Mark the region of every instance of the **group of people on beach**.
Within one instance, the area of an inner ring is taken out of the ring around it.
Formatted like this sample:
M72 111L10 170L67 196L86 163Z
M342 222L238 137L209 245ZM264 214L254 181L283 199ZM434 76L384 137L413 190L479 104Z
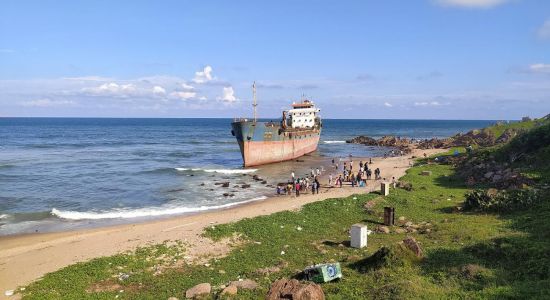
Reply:
M343 182L350 182L352 187L363 187L367 186L367 180L372 180L372 175L374 172L375 180L381 179L381 172L379 168L373 170L368 166L371 165L372 167L372 159L370 159L366 162L360 161L358 170L354 170L354 166L353 157L350 155L348 162L344 162L340 174L340 166L338 162L333 159L332 162L333 166L337 173L339 173L334 182L332 174L329 175L329 180L328 184L332 187L333 183L337 186L342 187Z
M312 194L318 194L321 186L319 178L324 170L322 166L321 168L311 169L311 173L301 178L297 178L294 172L291 172L291 178L284 187L280 185L277 186L277 194L279 195L283 194L292 195L294 190L296 197L300 196L300 192L311 191Z
M334 186L342 188L344 183L345 182L349 182L352 187L367 187L367 181L372 179L374 173L374 180L378 180L382 179L381 172L379 168L372 169L372 159L370 158L364 162L359 160L358 169L354 167L354 163L352 155L350 153L348 161L343 161L340 159L332 158L332 165L333 171L330 172L328 176L328 186L332 188ZM284 195L282 194L290 195L295 194L296 197L300 196L300 193L311 191L311 194L318 194L321 187L319 179L325 170L322 166L321 168L312 168L310 173L300 178L296 177L294 172L291 172L291 178L286 185L277 185L277 195Z

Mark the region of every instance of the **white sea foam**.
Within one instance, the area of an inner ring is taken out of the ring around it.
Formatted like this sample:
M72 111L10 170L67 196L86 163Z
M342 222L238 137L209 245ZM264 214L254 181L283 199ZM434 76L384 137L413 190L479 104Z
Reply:
M337 140L333 141L331 140L327 140L329 141L323 141L324 143L329 144L339 144L346 143L346 141Z
M116 209L108 211L98 212L87 212L67 211L63 211L53 208L51 214L62 219L75 220L83 220L88 219L97 220L102 219L125 218L150 217L197 212L226 208L233 206L266 199L268 197L262 196L248 200L237 202L220 205L211 206L189 207L154 207L135 209L131 210L127 209Z
M181 171L201 171L209 173L233 174L245 174L252 173L257 171L257 169L212 169L192 168L175 168L176 170Z
M7 214L1 214L0 217L0 219L5 219L9 217L9 215Z

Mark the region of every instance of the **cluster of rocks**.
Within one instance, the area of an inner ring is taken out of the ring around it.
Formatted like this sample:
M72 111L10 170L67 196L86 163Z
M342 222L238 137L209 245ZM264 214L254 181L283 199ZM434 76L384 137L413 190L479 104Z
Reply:
M391 226L393 227L388 226L380 225L375 228L375 232L383 234L390 234L392 231L397 234L412 233L428 234L433 230L431 222L425 222L425 221L415 224L410 221L406 221L406 217L400 216L398 221L402 225L396 226Z
M377 140L373 138L366 136L359 136L345 142L347 143L360 144L370 146L378 146L391 147L396 148L405 153L403 154L408 154L412 151L411 146L412 143L410 139L392 136L384 136Z
M254 281L249 279L246 279L237 281L232 281L227 285L223 285L219 287L220 292L219 293L220 296L232 296L238 293L239 289L248 290L253 290L258 288L258 284ZM202 283L189 288L185 293L185 297L188 299L199 299L209 295L212 293L212 287L210 283ZM174 300L178 298L172 297L168 300Z
M521 130L512 128L508 128L497 138L492 131L488 129L477 130L472 130L464 134L460 133L448 138L443 139L435 138L423 140L418 143L418 149L434 149L456 147L478 146L487 147L493 146L499 144L507 143L521 132Z
M473 186L477 184L488 184L494 187L502 189L517 188L522 188L526 184L530 184L530 180L521 175L518 171L510 167L508 163L496 162L495 160L489 159L490 160L475 157L462 161L458 169L458 174L462 177L466 179L466 184L469 186Z
M272 284L265 299L272 300L324 300L325 298L324 292L320 286L314 283L303 283L295 279L279 279ZM218 287L218 295L222 297L229 297L237 295L240 290L256 290L259 286L255 281L248 279L242 280L229 282L231 283ZM185 299L199 299L208 298L212 293L213 288L210 283L202 283L189 288L185 293ZM172 297L167 300L177 300L177 297Z

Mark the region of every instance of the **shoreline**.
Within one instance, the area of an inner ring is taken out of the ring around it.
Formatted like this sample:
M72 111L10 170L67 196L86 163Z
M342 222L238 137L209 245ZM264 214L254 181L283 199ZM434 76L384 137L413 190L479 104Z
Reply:
M227 243L216 243L201 236L204 228L217 224L233 222L245 218L250 218L288 210L296 210L306 204L331 198L344 197L359 193L367 193L379 189L381 180L371 180L366 187L355 187L331 188L326 186L328 170L321 177L322 188L319 194L303 194L299 197L285 195L269 197L263 200L249 202L223 209L200 212L189 215L178 215L136 223L114 225L102 227L72 230L59 232L18 234L0 237L0 291L10 290L31 283L46 274L75 263L89 260L95 258L134 250L138 247L161 243L168 240L181 240L190 245L187 254L191 259L206 255L213 256L222 256L231 250ZM410 155L386 158L373 158L373 167L380 168L388 180L392 177L401 178L410 166L411 156L421 157L424 152L429 155L445 151L445 149L435 149L425 150L415 149ZM359 162L362 158L357 157L353 159Z

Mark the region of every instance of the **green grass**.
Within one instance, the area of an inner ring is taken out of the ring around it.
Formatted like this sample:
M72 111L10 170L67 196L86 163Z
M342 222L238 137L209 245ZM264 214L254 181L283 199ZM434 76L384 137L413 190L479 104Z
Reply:
M530 121L513 122L507 123L502 123L496 124L492 126L487 127L486 129L492 133L495 137L497 139L503 134L505 130L510 129L512 129L522 131L527 131L535 127L538 123L535 119Z
M25 299L112 299L117 296L121 299L166 299L171 296L183 298L186 289L198 283L209 282L216 287L239 278L249 278L257 281L262 287L255 291L239 291L237 299L260 299L264 297L271 282L279 278L292 277L309 264L334 261L342 262L344 279L321 285L328 299L497 298L550 298L550 221L550 205L546 203L536 209L503 215L490 214L454 213L453 208L463 202L466 189L461 180L455 176L452 166L431 164L412 167L402 180L412 183L414 189L410 192L400 189L392 190L390 196L383 198L376 194L360 194L346 198L332 199L306 205L299 211L287 211L208 228L204 234L214 239L239 235L247 241L225 257L211 260L208 267L180 263L184 254L184 245L160 245L141 249L137 252L101 258L67 267L47 275L41 280L28 286L24 293ZM426 258L418 263L394 264L362 273L354 263L371 255L383 246L391 246L405 238L406 234L370 234L367 248L355 249L339 245L349 240L348 231L352 224L362 222L372 229L382 221L383 206L395 206L396 217L403 216L415 223L428 222L432 224L432 232L425 234L411 234L422 243ZM115 283L121 285L120 290L91 293L85 291L93 285L106 285ZM280 272L264 275L258 273L257 269L281 265ZM477 265L478 271L473 275L464 274L463 267L468 264ZM365 202L376 201L374 213L366 213L363 207ZM167 266L160 275L154 276L155 265ZM120 272L131 274L128 279L121 281L116 278ZM422 170L432 170L432 176L419 176Z

